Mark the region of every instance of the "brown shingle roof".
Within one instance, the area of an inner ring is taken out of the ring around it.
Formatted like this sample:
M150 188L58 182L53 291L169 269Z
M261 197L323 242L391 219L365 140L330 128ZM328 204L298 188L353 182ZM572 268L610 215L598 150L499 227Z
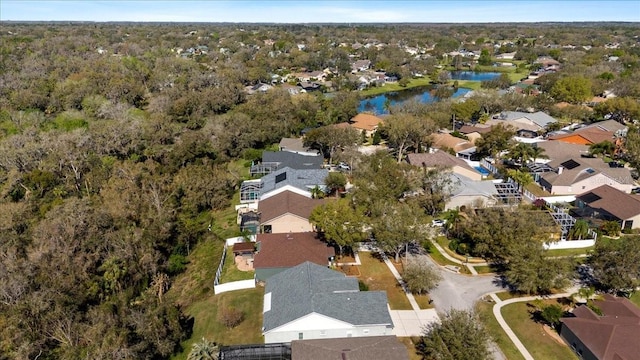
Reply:
M568 161L574 161L579 165L572 169L564 168L561 174L554 172L546 172L540 177L553 186L569 186L579 181L601 173L613 179L620 184L632 184L633 180L629 169L625 168L611 168L601 158L585 158L570 156L571 157L557 158L549 162L549 166L556 169L560 166ZM586 171L591 168L594 171Z
M453 135L442 133L437 133L432 135L433 141L433 147L436 148L443 149L448 148L454 150L455 152L459 152L475 147L472 143L464 139L452 136Z
M255 243L251 242L240 242L242 243L237 243L233 245L232 251L234 252L238 252L253 251L255 248Z
M374 115L365 113L360 113L351 119L351 126L357 129L369 131L372 131L376 129L381 122L382 124L382 119Z
M319 265L327 265L330 257L335 255L335 250L317 238L317 234L312 232L304 232L300 233L268 234L258 234L256 242L257 244L257 252L254 257L254 268L286 268L296 266L306 261L309 261Z
M603 185L588 192L586 192L575 197L590 206L592 209L600 209L616 217L621 220L626 220L640 214L640 200L633 196L625 193L608 185Z
M610 131L607 131L597 127L587 127L589 128L580 129L570 133L558 135L555 135L548 138L551 140L561 140L565 138L577 135L583 138L588 141L592 144L596 144L607 140L613 142L614 138L614 133Z
M627 299L605 295L603 300L594 303L602 310L604 317L593 314L584 315L588 312L594 313L588 308L580 312L574 311L575 318L562 318L562 334L565 327L573 333L598 359L605 360L637 359L640 349L640 310Z
M295 340L291 342L292 360L387 360L391 359L396 360L409 360L407 348L398 340L396 336L372 336L370 337L360 337L306 340Z
M439 150L432 153L409 153L407 156L408 163L415 166L423 167L436 167L440 166L447 167L459 166L471 171L478 172L470 166L463 160L452 155L444 151Z
M463 125L458 131L463 134L467 134L471 133L476 132L480 134L484 134L490 132L491 130L491 126L477 126Z
M327 202L327 199L312 199L295 193L290 191L285 191L279 194L260 201L258 204L258 210L260 213L260 219L261 223L267 222L288 213L293 214L305 219L308 219L311 213L314 208Z

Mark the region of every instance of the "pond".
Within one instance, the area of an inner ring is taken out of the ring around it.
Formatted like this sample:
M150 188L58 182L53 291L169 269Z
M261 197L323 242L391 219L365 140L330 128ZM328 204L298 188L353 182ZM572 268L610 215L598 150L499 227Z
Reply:
M377 114L388 114L385 104L388 100L391 106L398 105L408 101L418 101L424 103L429 103L439 100L432 96L432 91L436 88L433 86L423 86L395 92L386 93L361 100L358 108L358 112L371 112ZM453 80L485 81L494 79L501 75L500 73L494 72L453 71L451 74ZM462 96L472 90L465 88L458 88L453 95L454 98Z

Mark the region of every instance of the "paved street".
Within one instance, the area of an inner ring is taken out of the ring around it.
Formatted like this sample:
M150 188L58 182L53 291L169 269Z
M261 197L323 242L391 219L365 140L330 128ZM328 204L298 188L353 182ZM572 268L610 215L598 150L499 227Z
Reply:
M454 273L434 264L430 257L426 255L418 255L435 267L438 268L443 278L436 289L430 291L429 295L434 302L435 308L440 312L444 312L452 308L459 309L473 309L475 302L483 295L493 291L503 290L502 287L496 284L499 279L492 275L484 275L474 276L458 274Z

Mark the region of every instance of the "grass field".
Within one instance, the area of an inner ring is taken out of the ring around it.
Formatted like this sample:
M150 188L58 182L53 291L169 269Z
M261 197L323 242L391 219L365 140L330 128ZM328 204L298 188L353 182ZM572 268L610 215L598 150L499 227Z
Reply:
M484 266L474 266L474 268L478 274L486 274L495 273L495 269L490 266L486 265L482 265Z
M640 291L637 291L633 293L633 294L630 298L631 301L639 307L640 307Z
M524 360L524 358L517 349L511 340L510 340L493 315L492 310L494 303L490 302L479 301L476 305L476 311L480 319L493 340L502 351L507 359L512 360Z
M203 337L222 345L263 343L264 341L260 330L262 325L262 307L264 290L261 286L254 289L239 290L212 296L194 303L185 312L194 319L193 332L191 338L181 344L184 350L181 354L176 355L171 359L178 360L186 359L193 343L197 342ZM217 315L220 309L225 306L232 307L243 312L244 320L236 327L228 329L218 320Z
M360 252L359 256L362 264L359 268L360 274L359 279L368 285L370 291L381 290L386 290L390 308L394 310L411 310L412 308L404 292L395 278L385 263L381 260L377 258L370 252Z
M431 79L427 77L419 78L412 79L407 86L403 87L396 83L388 83L381 87L375 87L364 90L359 93L364 97L368 97L390 92L400 91L416 87L426 86L431 85Z
M526 302L505 305L502 309L502 315L511 328L520 340L535 359L561 360L578 359L574 353L556 334L555 330L551 330L551 333L547 333L544 329L542 324L535 322L532 318L532 311L533 307ZM544 300L544 304L561 304L555 299L550 300Z

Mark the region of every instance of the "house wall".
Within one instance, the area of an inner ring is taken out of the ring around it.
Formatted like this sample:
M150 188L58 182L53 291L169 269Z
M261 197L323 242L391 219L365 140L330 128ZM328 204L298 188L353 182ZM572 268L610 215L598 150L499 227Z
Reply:
M310 232L314 230L312 226L307 219L291 214L286 214L267 222L262 223L261 226L268 225L272 225L272 233L278 233L301 232Z
M625 220L626 221L633 221L633 223L631 229L639 229L640 227L640 214L639 214L635 216Z
M322 315L313 313L291 322L271 331L264 333L265 343L272 343L289 342L300 339L300 332L303 339L313 339L336 338L355 337L378 336L391 335L392 331L391 325L361 325L357 326L335 319Z
M460 166L454 166L452 169L453 172L457 174L462 175L469 178L473 180L479 181L482 180L482 174L476 171L470 170Z
M477 208L478 204L482 204L482 207L492 206L496 204L495 200L485 196L479 195L474 196L455 196L450 199L445 205L445 210L455 209L463 206Z
M599 360L581 341L565 324L561 324L560 334L563 339L576 353L580 355L579 357L584 360Z
M606 184L626 193L630 193L633 186L632 184L621 184L602 174L597 174L589 178L585 179L570 186L553 186L551 190L551 194L573 194L575 195L590 191L598 187Z

